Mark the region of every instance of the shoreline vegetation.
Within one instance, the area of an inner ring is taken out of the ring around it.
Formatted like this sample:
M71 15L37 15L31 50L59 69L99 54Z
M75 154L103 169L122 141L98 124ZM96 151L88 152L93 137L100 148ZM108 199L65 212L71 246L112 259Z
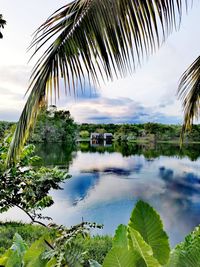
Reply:
M70 235L71 240L71 244L62 248L58 253L55 247L53 241L57 233L48 228L26 224L9 222L1 224L0 231L1 240L0 241L0 265L3 266L33 266L50 267L61 266L104 267L110 267L119 266L123 267L140 266L159 267L163 266L170 267L174 266L181 267L191 266L195 267L199 266L199 238L200 228L197 227L183 239L183 241L171 249L168 236L164 229L162 221L159 215L155 209L147 203L140 200L136 204L131 213L129 221L127 225L121 224L116 228L114 236L91 236L90 233L84 234L82 230L74 235ZM46 247L48 243L51 247Z
M182 128L182 125L165 124L149 122L141 124L115 124L111 123L107 124L101 124L87 123L77 124L72 117L69 111L61 110L57 110L56 106L50 106L49 108L45 107L41 109L33 131L32 131L28 140L28 143L71 143L91 141L90 137L93 132L101 135L106 133L110 133L114 142L143 143L163 143L180 144L180 140ZM190 131L186 131L183 144L200 144L200 124L193 126ZM16 127L15 123L3 121L0 121L0 140L4 134L11 126Z
M15 222L6 222L4 223L0 222L0 258L12 245L14 236L17 232L22 238L29 246L37 240L42 236L49 235L49 229L39 225L35 225L27 223ZM88 252L85 256L85 262L90 259L94 259L100 263L102 263L104 258L112 246L112 235L97 235L93 236L89 235L85 240L83 237L81 244L83 250ZM89 266L88 264L83 266Z
M148 139L135 139L133 140L124 141L127 142L137 144L148 144L152 142ZM159 141L160 140L156 141L156 143L161 144L173 144L180 145L180 140L165 140ZM90 142L90 138L84 138L86 139L80 138L75 141L77 142ZM184 141L183 144L200 144L200 141ZM114 139L113 141L115 141Z

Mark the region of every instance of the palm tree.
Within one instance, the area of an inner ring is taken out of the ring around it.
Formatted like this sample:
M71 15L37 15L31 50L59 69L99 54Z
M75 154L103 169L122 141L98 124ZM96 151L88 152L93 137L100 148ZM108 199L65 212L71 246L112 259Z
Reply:
M20 152L37 116L38 111L41 105L53 95L56 98L59 94L59 86L61 78L63 78L66 92L75 91L78 85L84 87L85 80L95 84L99 82L99 78L112 80L114 76L125 76L128 72L132 72L142 61L146 57L151 54L164 42L166 38L173 29L178 29L180 24L183 11L191 1L183 0L91 0L75 0L72 2L62 7L58 10L39 27L31 44L30 48L36 47L33 57L42 48L46 49L33 68L29 87L30 93L18 123L10 148L8 155L8 164L13 163L16 159ZM49 42L50 42L49 48L45 48Z
M3 18L2 14L0 14L0 29L3 28L4 28L4 27L6 23L6 22ZM1 32L0 30L0 39L4 38L3 37L2 33Z

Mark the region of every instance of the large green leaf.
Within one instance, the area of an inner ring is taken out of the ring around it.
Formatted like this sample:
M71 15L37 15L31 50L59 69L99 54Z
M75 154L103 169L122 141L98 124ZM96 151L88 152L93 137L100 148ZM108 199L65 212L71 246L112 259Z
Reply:
M129 228L132 228L139 232L142 237L147 244L152 248L153 252L153 256L157 259L159 263L163 265L167 263L169 259L170 248L169 245L168 237L166 233L163 229L163 225L159 215L158 214L150 205L142 201L139 201L136 205L132 213L129 224Z
M18 267L22 266L22 259L17 252L18 251L12 251L11 255L9 256L7 261L5 265L5 267Z
M44 266L47 267L55 267L57 262L56 258L55 257L53 258L47 262L48 263Z
M26 243L18 233L15 233L13 240L13 243L11 247L12 250L17 251L18 255L23 256L26 251L27 251L28 247L28 245Z
M0 266L6 266L6 264L9 258L11 258L13 254L13 251L10 249L8 249L0 258Z
M135 255L140 255L139 261L141 262L141 257L146 265L146 267L161 267L161 266L157 260L157 259L154 258L152 249L151 248L144 240L140 234L140 233L133 229L134 228L129 227L128 231L129 245L131 249L128 251L132 251L130 252ZM139 264L137 259L137 263L135 266L140 267L142 266ZM126 267L131 266L129 267L133 267L135 265L127 265ZM109 266L111 267L111 265ZM143 267L143 264L142 265Z
M0 260L0 264L1 266L10 267L18 267L22 265L23 260L23 256L26 251L28 247L27 245L20 235L16 233L14 236L13 241L13 243L10 249L9 249L1 256Z
M134 267L138 258L133 252L133 251L128 250L128 248L113 247L106 256L103 263L103 267Z
M113 247L121 247L128 248L127 232L127 227L128 226L120 224L122 225L119 225L115 232L115 235L113 239Z
M167 266L168 267L200 267L200 229L198 226L196 229L185 238L185 241L176 246L176 248L172 251L170 256L170 260Z
M24 256L24 266L27 267L43 267L46 265L47 261L47 260L42 259L42 254L46 249L46 245L44 241L44 238L40 238L39 240L35 241L27 251Z

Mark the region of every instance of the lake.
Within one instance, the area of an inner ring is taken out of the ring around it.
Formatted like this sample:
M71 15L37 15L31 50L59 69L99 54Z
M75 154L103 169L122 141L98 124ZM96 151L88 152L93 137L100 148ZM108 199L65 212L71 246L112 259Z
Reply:
M113 234L116 227L121 223L125 224L129 221L130 214L137 200L141 199L152 205L160 214L164 224L165 229L170 237L170 241L172 246L183 240L184 236L190 232L196 225L200 224L200 146L199 144L185 146L180 152L178 145L162 144L155 145L115 144L107 146L99 145L93 146L88 143L81 143L77 148L73 148L59 144L55 144L41 145L37 146L37 154L42 157L42 164L49 166L57 166L62 169L67 169L72 178L61 184L63 190L53 191L51 193L55 202L53 206L44 210L43 215L50 215L57 224L63 224L69 226L84 221L94 222L105 225L103 230L98 230L98 234Z

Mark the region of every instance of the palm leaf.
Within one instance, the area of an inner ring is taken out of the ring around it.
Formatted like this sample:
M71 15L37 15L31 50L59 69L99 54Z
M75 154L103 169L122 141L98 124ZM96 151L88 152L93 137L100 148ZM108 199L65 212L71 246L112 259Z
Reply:
M112 80L114 76L123 76L130 72L147 56L156 50L162 43L173 28L178 28L182 14L183 6L190 1L184 0L144 0L74 0L73 2L64 6L54 13L37 31L34 40L29 48L36 47L33 57L41 48L45 49L33 69L29 89L31 91L18 123L15 135L8 154L8 164L15 162L28 135L28 133L33 124L40 106L44 98L47 100L53 96L56 99L59 95L59 89L60 77L64 80L66 91L68 94L72 89L75 93L78 86L84 87L85 80L95 84L99 82L99 78ZM48 43L50 47L45 48Z
M2 14L0 14L0 28L1 30L2 27L3 29L6 24L6 22L3 18ZM0 38L0 39L4 37L3 36L0 30Z
M184 112L184 121L182 129L182 141L185 130L190 129L193 123L194 118L198 119L200 115L200 55L189 67L184 73L181 78L181 79L178 90L178 95L181 100L182 100L182 104Z

